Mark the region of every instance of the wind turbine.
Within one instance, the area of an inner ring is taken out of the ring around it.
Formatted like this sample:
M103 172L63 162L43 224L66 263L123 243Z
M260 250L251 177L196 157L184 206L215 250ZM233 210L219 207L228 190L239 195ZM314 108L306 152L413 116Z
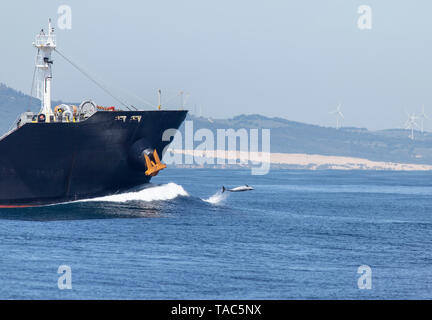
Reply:
M336 114L336 129L339 129L340 127L340 119L341 121L344 117L341 111L341 104L340 102L336 109L330 112L330 114Z
M414 127L419 127L419 126L416 122L416 120L420 118L415 115L416 114L411 114L411 115L407 113L408 119L405 124L405 129L409 129L411 130L411 134L409 136L410 139L413 140L414 140Z
M421 122L421 131L423 134L424 130L424 121L425 119L429 119L429 118L425 113L424 105L422 105L422 113L420 114Z
M158 104L157 108L160 110L161 110L162 104L162 94L161 89L158 89Z

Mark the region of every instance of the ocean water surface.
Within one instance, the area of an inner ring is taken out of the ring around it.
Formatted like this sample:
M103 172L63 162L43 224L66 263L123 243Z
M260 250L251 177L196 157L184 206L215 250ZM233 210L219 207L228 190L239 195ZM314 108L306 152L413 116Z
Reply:
M26 209L0 209L0 298L5 299L316 299L432 299L432 174L425 172L327 171L273 170L266 176L252 176L249 170L185 169L166 169L149 186L140 191L65 204ZM59 290L57 283L60 276L57 272L59 265L69 265L72 271L72 290ZM372 289L358 289L359 265L369 265L372 271ZM239 193L221 193L222 186L233 187L245 184L255 187L254 191Z

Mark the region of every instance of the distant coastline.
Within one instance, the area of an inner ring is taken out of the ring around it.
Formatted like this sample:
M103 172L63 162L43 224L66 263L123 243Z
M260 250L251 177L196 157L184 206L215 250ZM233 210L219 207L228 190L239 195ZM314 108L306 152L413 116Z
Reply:
M301 169L314 170L377 170L400 171L432 171L432 165L374 161L362 158L335 156L312 154L286 153L270 153L270 155L261 153L250 153L235 151L222 151L218 150L212 151L206 151L204 155L202 151L170 149L171 154L182 154L188 157L194 156L199 159L213 160L213 163L206 163L202 165L196 164L174 164L175 167L190 168L224 168L247 167L254 166L253 162L261 162L270 159L271 168ZM240 159L249 159L249 163L240 163ZM224 164L218 164L218 158L223 160ZM236 159L236 163L228 163L228 159L232 162Z
M193 135L203 129L214 137L218 137L218 130L234 130L234 135L245 131L250 134L252 130L271 130L270 149L263 149L260 143L256 150L272 151L269 162L272 168L292 168L317 170L324 169L353 170L351 169L378 170L432 170L432 132L414 130L412 140L410 130L399 128L371 131L365 128L345 127L335 128L298 122L278 117L269 117L257 114L244 114L224 119L215 119L189 114L184 124L180 127L178 135L181 145L171 145L172 148L182 148L193 149L203 142L199 137L196 141ZM0 136L8 130L22 112L40 109L40 101L0 83ZM208 148L224 148L215 144ZM57 105L64 102L57 101L52 104ZM180 165L185 168L191 165ZM186 131L186 123L190 124ZM212 164L205 167L213 167ZM219 168L224 166L215 165Z

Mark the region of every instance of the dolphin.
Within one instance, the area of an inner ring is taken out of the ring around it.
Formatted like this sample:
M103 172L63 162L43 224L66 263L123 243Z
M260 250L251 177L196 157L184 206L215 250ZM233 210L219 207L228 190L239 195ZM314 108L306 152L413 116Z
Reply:
M239 186L231 189L228 189L223 186L222 189L222 193L226 191L233 192L238 192L249 191L254 190L254 188L249 186L247 184L243 186Z

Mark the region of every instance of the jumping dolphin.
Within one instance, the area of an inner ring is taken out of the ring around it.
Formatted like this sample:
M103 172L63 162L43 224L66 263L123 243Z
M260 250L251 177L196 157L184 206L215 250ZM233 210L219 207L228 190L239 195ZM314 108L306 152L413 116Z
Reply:
M247 185L237 187L230 189L226 189L223 185L222 189L222 193L226 191L233 192L240 192L254 190L254 188L249 186L246 184Z

